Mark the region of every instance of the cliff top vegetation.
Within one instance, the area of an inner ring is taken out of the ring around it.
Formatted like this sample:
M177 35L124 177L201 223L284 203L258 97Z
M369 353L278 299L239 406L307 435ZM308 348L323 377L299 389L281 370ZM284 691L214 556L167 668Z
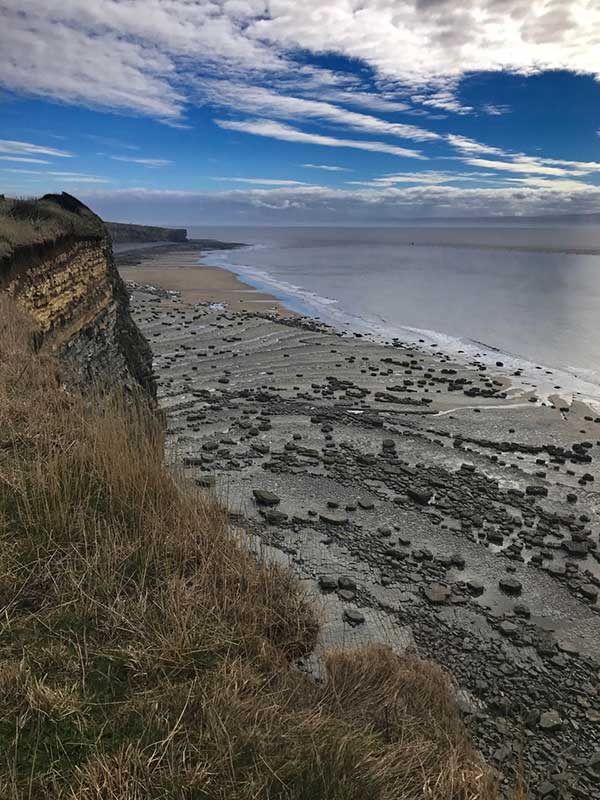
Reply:
M73 235L85 238L100 238L106 234L100 219L84 205L64 192L62 195L46 195L39 199L26 199L0 198L0 261L10 257L21 248L29 248L55 242L65 237Z

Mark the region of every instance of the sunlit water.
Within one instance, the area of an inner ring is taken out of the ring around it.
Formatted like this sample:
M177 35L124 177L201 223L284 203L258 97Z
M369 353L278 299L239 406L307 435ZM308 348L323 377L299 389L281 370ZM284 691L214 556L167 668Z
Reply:
M190 236L245 242L250 246L237 250L207 254L203 262L230 268L246 281L281 298L291 308L347 330L373 333L384 339L433 342L448 352L485 353L487 358L531 371L538 365L554 368L555 375L547 381L550 390L553 380L585 395L600 397L600 225L547 226L496 226L474 225L468 228L459 226L408 226L397 228L349 228L189 227Z

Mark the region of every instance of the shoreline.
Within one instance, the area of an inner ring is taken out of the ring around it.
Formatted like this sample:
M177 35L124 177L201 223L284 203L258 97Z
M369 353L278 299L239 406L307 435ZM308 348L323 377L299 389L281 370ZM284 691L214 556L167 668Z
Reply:
M262 311L285 317L297 317L302 316L287 308L275 295L258 290L249 283L243 281L231 270L202 263L200 250L175 245L153 249L117 252L115 256L120 274L126 281L158 287L178 294L185 302L224 305L234 311Z
M278 284L272 286L259 275L248 275L247 271L234 265L220 263L220 252L249 245L218 243L218 247L203 251L195 241L133 252L119 252L116 256L120 272L126 280L158 286L180 293L183 301L222 304L234 311L250 311L269 313L281 318L308 319L332 328L343 335L360 336L370 341L421 351L425 355L439 355L476 369L484 367L497 378L505 382L508 390L515 393L515 398L528 400L533 394L541 405L569 406L581 402L595 415L600 413L600 386L573 371L534 362L482 342L464 340L436 331L406 327L384 328L377 322L370 324L358 317L353 325L350 315L342 314L336 319L334 301L319 308L317 294L302 290L297 297Z
M417 349L427 355L434 351L458 361L475 367L483 366L508 383L522 398L534 393L542 405L554 403L556 398L560 406L583 403L595 414L600 414L600 384L585 377L585 371L533 361L524 356L507 351L485 342L463 338L439 331L401 325L391 326L379 320L370 320L343 312L336 314L337 301L322 297L311 291L273 280L260 269L220 263L220 258L215 250L205 254L210 265L231 272L240 280L248 283L259 291L271 292L286 307L295 314L318 321L345 335L360 335L371 341L386 345L394 344L411 349Z

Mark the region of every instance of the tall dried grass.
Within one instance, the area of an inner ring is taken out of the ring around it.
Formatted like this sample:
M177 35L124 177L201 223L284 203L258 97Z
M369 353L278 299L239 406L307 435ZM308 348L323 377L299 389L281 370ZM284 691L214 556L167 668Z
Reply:
M328 654L326 684L316 684L294 667L294 659L312 648L318 627L291 573L256 559L215 500L194 494L164 466L162 429L141 398L134 402L104 397L80 398L65 391L53 359L31 351L32 326L6 298L0 297L0 746L6 761L0 763L0 797L12 800L47 798L54 800L249 800L255 798L302 800L495 800L498 795L493 779L466 734L450 696L447 678L434 664L397 656L384 647Z

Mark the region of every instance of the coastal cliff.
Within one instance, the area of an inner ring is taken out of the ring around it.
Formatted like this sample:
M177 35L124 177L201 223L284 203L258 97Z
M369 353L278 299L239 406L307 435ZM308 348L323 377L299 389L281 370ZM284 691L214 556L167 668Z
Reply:
M60 195L47 195L36 201L0 200L0 289L11 295L36 321L42 338L59 355L71 380L78 385L94 383L140 385L151 395L155 394L151 349L130 316L128 294L114 264L111 240L105 225L93 212L74 197L64 193Z
M124 223L106 222L106 226L111 237L114 243L149 242L183 242L187 241L187 229L176 229Z

